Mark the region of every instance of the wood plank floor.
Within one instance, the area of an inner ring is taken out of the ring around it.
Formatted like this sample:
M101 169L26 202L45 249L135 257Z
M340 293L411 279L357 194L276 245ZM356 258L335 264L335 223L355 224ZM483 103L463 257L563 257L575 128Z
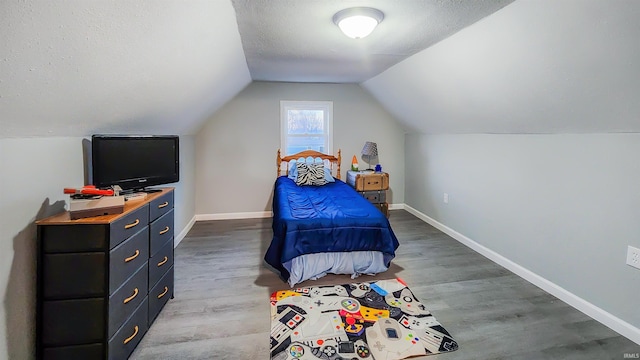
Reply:
M390 221L400 243L396 258L388 271L373 278L365 276L362 281L400 277L460 344L460 350L427 358L434 360L533 359L577 359L584 360L623 359L640 353L640 346L625 338L473 251L403 210L393 210ZM139 359L269 359L269 296L273 291L287 289L288 285L263 265L263 256L272 237L271 218L197 222L175 251L175 298L169 302L130 358ZM301 286L351 283L348 275L329 275L319 280L303 282Z

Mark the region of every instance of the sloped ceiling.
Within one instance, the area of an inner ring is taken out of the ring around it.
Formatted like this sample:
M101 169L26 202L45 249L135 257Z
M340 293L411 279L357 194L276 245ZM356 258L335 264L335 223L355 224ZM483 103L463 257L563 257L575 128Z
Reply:
M0 2L0 138L43 136L87 136L94 133L169 134L193 134L208 117L252 81L247 61L255 79L278 81L318 81L357 82L379 74L362 83L407 130L428 133L491 133L640 132L640 65L640 2L625 0L585 0L495 1L472 2L451 0L408 1L355 0L351 1L245 0L183 1L125 0L101 1L71 0L67 1L7 0ZM412 7L417 19L429 12L428 24L439 24L436 37L420 22L405 21L421 29L408 41L394 41L405 48L391 50L391 35L405 33L380 27L382 45L360 46L359 52L348 54L345 45L327 45L326 39L349 42L326 17L325 35L290 27L300 23L284 21L290 18L305 19L306 6L323 3L326 7L316 9L316 15L344 6L388 6L384 25L392 24L394 10L399 14ZM325 52L350 55L340 60L309 55L314 45ZM271 14L270 5L280 9L277 26L266 15ZM428 5L434 6L431 12L415 10ZM255 42L253 50L247 51L247 42Z
M65 1L5 0L0 5L0 138L42 136L86 136L94 133L167 134L188 134L194 132L207 117L251 82L242 47L234 11L230 1L171 1L139 0L94 1L76 0Z
M640 21L640 2L621 0L576 0L550 1L517 1L437 44L392 67L361 85L368 90L410 131L435 134L448 133L577 133L640 132Z
M358 83L368 79L404 59L444 39L467 26L491 14L512 2L514 0L403 0L399 1L377 0L231 0L236 12L245 55L253 79L264 81ZM384 18L372 34L362 39L347 38L332 21L334 14L341 10L352 7L373 7L383 12Z

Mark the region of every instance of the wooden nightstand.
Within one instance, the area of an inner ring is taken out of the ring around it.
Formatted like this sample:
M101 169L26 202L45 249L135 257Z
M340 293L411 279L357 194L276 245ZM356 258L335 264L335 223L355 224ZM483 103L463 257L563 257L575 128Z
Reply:
M380 210L385 216L389 216L388 204L386 201L386 192L389 187L389 174L383 172L361 171L347 171L347 183L351 186Z

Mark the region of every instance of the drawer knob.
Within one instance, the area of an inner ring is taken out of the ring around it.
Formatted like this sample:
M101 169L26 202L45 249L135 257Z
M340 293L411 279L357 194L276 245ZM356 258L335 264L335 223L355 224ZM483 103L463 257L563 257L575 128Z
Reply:
M133 223L125 225L124 227L125 229L129 229L134 227L138 225L140 222L139 218L138 220L137 218Z
M133 260L139 256L140 252L139 250L136 250L134 255L133 255L129 257L124 259L125 264L126 263L129 262Z
M168 257L166 256L163 257L165 258L156 265L159 267L160 267L166 263L167 263L168 259Z
M158 233L161 235L166 233L170 230L169 226L166 226L165 229L162 230Z
M156 297L159 299L163 297L163 296L167 294L168 290L169 290L167 286L165 286L164 289L164 291Z
M163 208L169 205L168 201L166 201L163 203L158 205L159 210L161 208Z
M124 340L123 343L124 344L126 345L128 343L138 334L139 328L137 325L134 327L134 331L133 335L132 335Z
M123 303L126 304L132 300L137 296L139 292L138 288L134 288L134 290L133 295L125 299L124 299Z

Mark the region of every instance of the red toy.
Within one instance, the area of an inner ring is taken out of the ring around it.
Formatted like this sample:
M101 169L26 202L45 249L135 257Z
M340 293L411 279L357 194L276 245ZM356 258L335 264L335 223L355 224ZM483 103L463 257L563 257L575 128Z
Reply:
M101 195L110 196L114 195L114 191L111 189L101 190L103 189L98 189L93 185L87 185L79 189L77 188L64 188L64 193L67 194L74 195L78 194L85 195Z

